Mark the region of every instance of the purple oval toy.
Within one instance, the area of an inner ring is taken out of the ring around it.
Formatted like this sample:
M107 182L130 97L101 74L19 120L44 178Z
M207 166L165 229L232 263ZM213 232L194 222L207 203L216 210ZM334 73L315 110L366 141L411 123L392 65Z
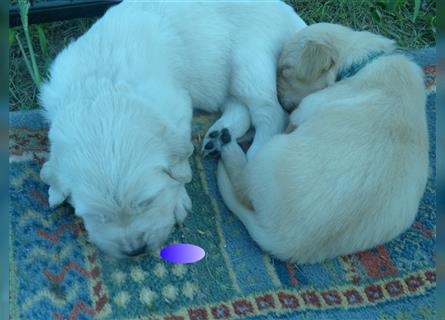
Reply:
M168 246L161 250L160 255L163 259L169 262L183 264L196 262L202 259L205 255L205 251L201 247L191 244L186 244L179 243L173 244Z

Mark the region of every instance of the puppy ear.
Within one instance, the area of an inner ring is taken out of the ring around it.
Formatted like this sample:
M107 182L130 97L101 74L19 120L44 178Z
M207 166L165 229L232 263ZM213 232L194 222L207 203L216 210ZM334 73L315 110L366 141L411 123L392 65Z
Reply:
M49 160L43 166L40 172L40 176L43 182L49 185L49 189L48 193L49 197L48 202L50 207L54 207L59 205L63 203L67 197L67 193L62 191L59 186L58 180L54 172L52 164Z
M163 170L163 171L173 179L183 184L188 183L191 181L192 175L191 169L188 160L184 160L180 162L170 166L167 168Z
M168 174L172 179L176 180L181 183L188 183L191 181L192 175L191 169L189 164L188 159L192 154L194 150L193 144L189 140L176 146L174 153L170 155L170 165L163 171Z
M300 59L295 62L295 70L297 78L306 81L312 81L317 79L320 75L333 67L338 62L338 51L326 41L312 39L308 39L302 44Z

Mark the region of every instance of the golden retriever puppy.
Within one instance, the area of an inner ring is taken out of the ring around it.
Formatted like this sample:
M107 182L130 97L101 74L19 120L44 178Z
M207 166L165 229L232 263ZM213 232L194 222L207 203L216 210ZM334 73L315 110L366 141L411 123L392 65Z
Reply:
M394 42L376 34L355 31L339 25L320 23L301 30L287 44L280 55L278 87L280 101L289 111L295 108L290 117L290 126L297 128L288 134L277 135L265 145L249 161L235 140L230 138L230 132L226 132L217 173L219 189L227 206L238 216L259 246L279 259L302 263L311 263L368 249L393 239L410 226L414 220L428 177L428 142L425 109L425 94L422 70L405 56L394 52Z

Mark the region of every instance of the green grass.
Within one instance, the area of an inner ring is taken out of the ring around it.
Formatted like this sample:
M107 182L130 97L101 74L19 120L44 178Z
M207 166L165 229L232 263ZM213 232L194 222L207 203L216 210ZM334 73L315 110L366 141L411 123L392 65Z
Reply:
M366 30L384 35L397 41L400 47L405 50L410 49L434 46L436 42L436 0L288 0L287 2L295 7L297 11L306 22L310 24L318 22L330 22L343 24L359 30ZM60 50L72 40L78 37L86 31L94 21L94 19L79 19L75 20L29 26L31 40L40 76L45 79L51 62ZM9 30L10 58L9 80L10 110L25 110L38 107L37 102L37 87L27 67L16 38L17 35L28 53L23 27L18 27Z
M49 65L56 55L69 43L87 31L94 19L77 19L74 20L44 24L30 26L30 33L38 68L44 80L46 77ZM24 33L20 26L9 31L10 51L9 86L10 106L10 110L23 110L32 109L38 107L37 102L37 87L28 71L24 60L15 37L17 34L21 39L25 39Z
M392 39L396 40L399 45L402 49L422 48L435 45L436 29L435 31L436 15L436 0L317 0L291 0L288 2L293 5L308 24L319 22L331 22L346 25L358 30L365 30L381 34ZM415 5L417 3L418 13Z

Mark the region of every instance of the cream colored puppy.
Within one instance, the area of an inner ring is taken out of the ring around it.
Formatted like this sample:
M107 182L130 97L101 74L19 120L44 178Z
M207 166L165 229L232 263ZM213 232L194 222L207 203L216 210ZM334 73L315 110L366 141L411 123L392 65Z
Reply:
M426 184L428 172L428 144L425 111L425 93L421 68L402 55L394 53L394 42L381 36L366 32L357 32L342 26L319 23L303 29L285 46L279 61L279 98L288 110L298 107L290 116L291 125L297 128L293 132L276 136L259 150L248 162L244 153L233 140L222 146L221 160L218 166L218 184L225 203L242 221L253 238L263 249L280 259L303 263L319 262L325 259L369 249L392 239L408 228L413 222Z

